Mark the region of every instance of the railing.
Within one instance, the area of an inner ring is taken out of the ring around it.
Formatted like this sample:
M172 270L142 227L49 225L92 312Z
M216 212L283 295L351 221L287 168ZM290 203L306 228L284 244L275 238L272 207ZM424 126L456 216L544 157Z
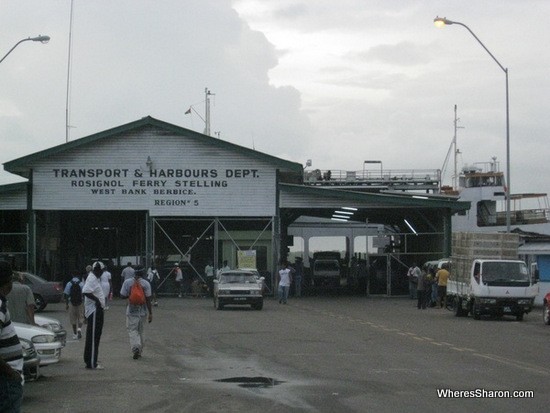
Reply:
M548 218L549 214L549 209L526 209L519 211L512 211L511 217L511 224L516 225L536 224L541 223L545 223L549 222ZM506 212L497 212L496 223L495 225L506 225Z
M426 184L440 188L441 176L441 171L432 169L418 170L361 170L357 171L337 170L324 170L317 169L304 172L304 184L315 185L354 185L359 186L363 185L367 186L378 185L388 186L418 184Z

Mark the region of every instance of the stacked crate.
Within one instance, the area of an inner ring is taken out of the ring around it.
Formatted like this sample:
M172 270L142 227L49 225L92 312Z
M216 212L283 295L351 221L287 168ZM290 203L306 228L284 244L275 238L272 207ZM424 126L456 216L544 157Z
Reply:
M450 279L462 283L469 283L472 264L474 259L503 259L518 260L519 234L503 233L487 233L459 232L453 233L452 242L452 267L450 271Z

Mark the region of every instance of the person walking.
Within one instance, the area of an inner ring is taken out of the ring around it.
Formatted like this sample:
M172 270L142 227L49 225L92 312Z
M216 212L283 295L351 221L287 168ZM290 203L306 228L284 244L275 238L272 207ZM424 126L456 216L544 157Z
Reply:
M287 302L289 291L292 281L292 276L291 274L293 271L286 260L282 268L279 272L279 282L278 289L279 303L287 304Z
M133 359L140 359L143 350L144 340L143 332L144 330L145 318L150 324L152 321L151 287L148 281L143 278L143 269L138 269L135 273L134 278L126 280L122 286L120 293L121 298L128 298L128 303L126 311L127 322L126 324L129 337L131 350L133 355Z
M66 305L66 309L69 315L69 319L73 332L73 339L81 339L82 335L82 331L81 330L83 322L82 315L82 307L84 299L82 293L84 284L78 276L74 276L66 285L64 290L64 294Z
M0 412L10 412L17 413L21 411L21 405L23 397L23 352L21 343L15 331L6 302L6 297L12 289L12 270L10 264L5 261L0 261Z
M157 269L156 268L155 264L153 263L147 272L147 280L148 280L151 287L153 303L154 306L158 306L157 295L157 289L160 282L160 276Z
M128 262L126 267L122 270L121 275L121 285L128 279L130 279L134 277L135 271L133 267L131 262Z
M87 322L84 356L84 360L87 369L93 369L102 370L103 366L98 363L98 351L103 327L104 319L105 296L100 283L100 278L103 272L102 263L94 262L92 271L87 277L82 291L85 297L84 305L85 307L85 315Z
M31 289L28 285L22 284L23 276L19 273L13 271L12 280L12 290L7 296L7 305L12 321L17 322L24 323L32 325L36 325L34 317L35 307L35 303L34 296Z

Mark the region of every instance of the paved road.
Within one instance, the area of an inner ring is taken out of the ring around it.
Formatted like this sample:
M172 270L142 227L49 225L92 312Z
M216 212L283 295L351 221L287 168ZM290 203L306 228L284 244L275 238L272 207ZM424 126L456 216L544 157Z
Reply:
M24 412L220 412L384 412L545 411L550 400L547 389L550 378L550 357L547 351L550 329L542 323L539 311L528 315L522 323L511 319L474 321L470 318L455 318L449 311L437 309L417 310L413 302L404 298L327 297L306 297L299 300L291 299L286 306L268 298L262 312L239 308L216 311L209 299L163 298L155 312L153 323L146 327L147 342L143 358L137 361L132 359L124 324L124 301L115 301L106 315L106 322L100 348L100 359L106 369L102 371L86 371L82 360L83 342L69 340L59 364L43 369L44 377L25 386ZM462 398L446 399L438 398L437 389L492 391L533 391L534 398ZM44 313L65 320L62 306L50 305Z

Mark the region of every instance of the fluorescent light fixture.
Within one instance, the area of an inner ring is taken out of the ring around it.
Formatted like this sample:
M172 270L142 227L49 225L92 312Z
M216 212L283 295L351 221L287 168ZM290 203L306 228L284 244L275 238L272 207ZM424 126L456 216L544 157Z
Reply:
M354 212L346 211L334 211L335 214L339 214L352 215L354 214Z
M356 211L359 209L352 207L340 207L343 209L352 211Z
M404 220L404 221L411 231L416 235L418 235L417 231L416 231L410 223L405 219Z
M339 221L348 222L348 221L347 219L343 219L332 217L331 220Z
M411 197L417 199L421 199L425 200L429 199L428 197L415 195Z
M349 216L341 215L333 214L332 217L339 218L347 220L349 220L350 217Z

